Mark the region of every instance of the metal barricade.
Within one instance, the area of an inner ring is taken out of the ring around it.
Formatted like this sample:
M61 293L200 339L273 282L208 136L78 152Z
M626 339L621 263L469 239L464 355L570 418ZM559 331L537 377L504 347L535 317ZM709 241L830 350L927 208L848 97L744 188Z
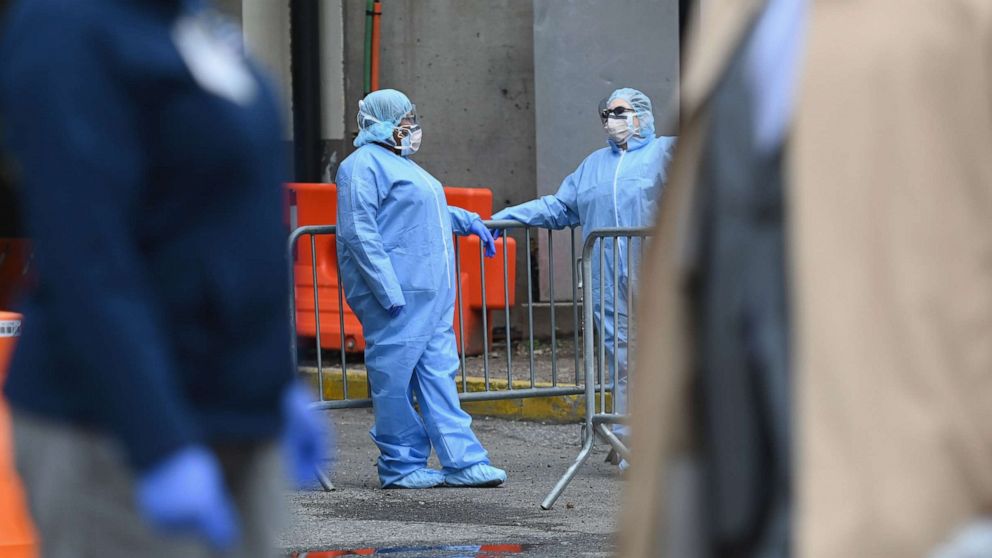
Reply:
M624 422L625 417L617 411L615 388L618 371L624 366L635 336L633 325L633 271L641 250L634 250L635 240L642 242L649 234L649 229L607 229L590 232L584 244L582 260L576 258L576 230L555 231L527 226L513 221L486 221L488 227L516 233L523 237L525 252L527 332L524 339L527 355L527 377L522 380L514 375L513 342L507 259L507 250L501 250L503 272L502 285L504 331L505 374L495 374L491 366L493 350L489 336L489 312L486 280L486 260L479 242L480 288L483 302L482 321L483 331L481 369L483 390L469 391L469 369L466 356L464 320L458 320L460 347L460 401L474 401L576 395L585 395L585 417L583 423L582 448L576 460L541 505L549 510L591 452L596 435L601 437L625 459L629 458L629 449L607 426ZM295 252L302 236L309 239L309 270L314 305L316 376L319 399L313 407L324 410L371 407L372 401L367 397L352 397L349 384L343 287L338 280L332 302L336 302L340 340L341 398L327 399L325 388L325 363L322 355L317 237L335 235L336 226L300 226L289 237L291 350L293 367L299 371L296 294L298 285ZM550 381L538 382L535 359L534 276L531 245L538 235L546 235L548 250L548 298L550 302ZM570 250L572 339L573 343L574 382L561 382L557 318L559 311L555 289L554 235L567 235ZM465 306L463 287L459 279L456 294L456 313L462 317ZM460 245L455 242L455 273L461 278L463 260ZM607 291L604 287L607 274L612 274L612 305L607 304ZM616 261L625 256L630 273L622 275ZM582 304L593 300L595 281L599 284L599 304ZM627 343L615 333L626 323ZM322 472L317 474L326 489L333 486ZM332 257L339 278L336 251L321 256ZM621 276L625 282L626 296L621 299ZM365 375L366 393L372 393ZM621 311L620 300L624 300L626 312ZM608 350L607 340L612 340L612 350ZM613 333L607 335L608 322ZM613 405L608 405L608 393Z
M494 344L490 344L490 310L486 291L495 287L486 285L486 260L483 256L483 246L479 243L480 288L484 307L481 315L483 335L480 368L483 391L469 391L469 368L466 357L464 322L461 318L456 326L460 341L460 366L458 382L461 386L460 401L484 401L584 394L586 390L581 384L585 376L581 371L582 361L579 357L581 304L578 299L576 249L576 231L571 229L558 232L525 226L515 221L486 221L487 227L519 232L525 242L527 285L525 310L527 314L526 350L527 354L526 371L515 365L507 267L507 250L501 250L503 276L502 293L504 302L502 311L504 340L501 349L505 354L505 375L493 369ZM298 353L296 290L298 286L294 253L302 237L308 237L315 320L315 347L317 386L321 398L313 405L318 409L366 408L371 406L371 398L355 398L349 388L348 364L345 334L345 301L339 280L335 298L341 339L339 369L332 373L341 375L341 398L325 398L325 364L321 348L321 298L319 293L317 236L335 235L336 226L302 226L291 233L288 244L291 290L289 310L292 327L290 341L294 369L299 370ZM535 339L534 312L535 304L531 241L539 234L546 234L548 241L550 308L550 377L539 382L535 360ZM569 240L572 301L569 308L572 319L574 350L574 377L563 382L559 374L559 343L556 321L561 310L556 304L554 268L554 235L567 235ZM463 289L459 279L456 295L456 314L463 317L465 305ZM460 246L455 242L455 273L461 278L463 258ZM333 257L336 266L336 254L322 254L321 257Z
M603 440L625 460L629 460L630 452L626 444L610 429L610 425L625 424L628 418L620 409L619 399L625 398L627 389L618 395L617 385L629 388L626 384L633 375L628 360L636 340L636 325L634 313L636 292L636 268L650 229L599 229L589 233L583 249L582 266L583 301L594 301L594 281L599 283L599 304L585 304L583 325L585 386L585 416L582 433L582 448L574 461L541 504L542 509L550 510L561 494L590 456L597 436ZM625 277L620 271L625 256L628 273ZM608 274L612 276L612 289L604 288ZM594 264L598 261L598 277L593 273ZM612 294L612 305L607 304L607 294ZM608 253L612 258L612 266L607 258ZM611 393L611 402L606 398Z

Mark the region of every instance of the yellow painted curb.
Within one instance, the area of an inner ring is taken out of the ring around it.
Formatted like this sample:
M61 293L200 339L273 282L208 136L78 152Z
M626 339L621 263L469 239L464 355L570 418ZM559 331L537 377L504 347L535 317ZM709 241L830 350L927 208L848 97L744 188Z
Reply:
M462 402L462 407L472 415L545 422L568 423L581 421L585 411L585 399L583 395L567 395L561 396L536 397L487 401ZM345 400L343 378L340 369L331 369L325 368L323 378L323 394L326 401ZM347 374L348 399L367 399L369 396L365 370L349 370ZM480 377L468 377L466 381L468 392L485 392L485 379ZM301 367L301 372L307 376L314 389L318 387L316 367ZM508 381L490 378L490 391L506 391ZM515 380L513 384L514 389L527 389L531 387L529 381ZM551 388L552 384L539 382L534 385L539 388ZM458 391L462 392L462 382L460 376L455 381ZM607 406L611 405L611 394L607 394ZM559 383L559 387L570 387L575 385Z

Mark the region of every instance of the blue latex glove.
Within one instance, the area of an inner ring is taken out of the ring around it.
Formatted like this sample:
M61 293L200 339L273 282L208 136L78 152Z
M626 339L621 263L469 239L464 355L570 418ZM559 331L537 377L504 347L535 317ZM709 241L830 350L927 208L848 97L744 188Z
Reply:
M504 229L492 229L491 231L492 237L493 235L494 240L499 240L497 239L501 238L504 233Z
M474 234L479 237L485 248L485 257L490 258L494 257L496 253L495 242L493 236L488 229L481 221L477 220L470 225L470 231Z
M210 546L220 550L229 550L240 536L235 509L227 493L220 467L212 453L200 446L190 446L175 453L149 471L139 476L136 483L137 501L139 512L153 527L163 532L192 535L203 538Z
M388 313L391 318L395 318L400 315L406 305L396 305L388 308Z
M325 421L318 411L311 410L309 406L315 399L308 389L299 382L295 382L286 389L283 398L284 429L282 439L282 446L286 467L296 485L301 488L314 479L316 468L324 466L324 458L329 455L329 446L333 445L329 423Z

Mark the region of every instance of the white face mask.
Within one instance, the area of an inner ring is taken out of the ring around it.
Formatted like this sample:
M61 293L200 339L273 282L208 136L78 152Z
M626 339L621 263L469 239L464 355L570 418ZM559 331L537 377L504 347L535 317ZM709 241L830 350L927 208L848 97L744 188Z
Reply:
M411 155L415 153L419 150L422 139L422 131L418 123L408 127L398 127L393 130L401 130L405 135L400 141L400 145L395 145L395 135L388 138L389 143L393 144L395 149L402 155ZM377 123L382 123L382 121L363 111L364 105L364 100L359 100L359 112L357 117L360 127L364 119Z
M632 120L634 115L630 115L625 118L609 118L604 126L610 139L619 146L625 144L634 133Z
M418 124L408 129L403 128L404 132L408 131L402 139L397 147L402 155L412 155L418 151L421 145L422 137L422 130Z

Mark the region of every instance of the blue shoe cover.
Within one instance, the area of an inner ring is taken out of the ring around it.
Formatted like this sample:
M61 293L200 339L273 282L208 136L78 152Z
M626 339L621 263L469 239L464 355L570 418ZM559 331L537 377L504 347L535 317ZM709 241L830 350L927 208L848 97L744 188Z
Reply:
M507 480L506 472L502 470L483 463L480 463L445 475L444 480L445 486L460 487L495 487L500 485Z
M423 489L436 487L444 483L446 477L439 471L425 467L413 472L403 477L394 483L384 486L385 489Z

